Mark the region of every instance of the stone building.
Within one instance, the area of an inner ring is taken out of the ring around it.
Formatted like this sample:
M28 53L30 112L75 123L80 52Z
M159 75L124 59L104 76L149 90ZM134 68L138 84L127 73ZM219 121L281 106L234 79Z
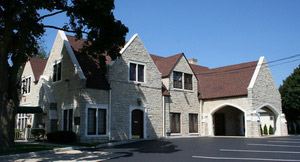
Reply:
M37 58L32 58L26 65L21 78L27 78L34 75L35 80L24 82L25 87L30 84L33 88L31 93L22 95L20 106L37 106L42 108L43 113L33 115L33 126L44 125L47 132L58 130L71 130L75 132L81 142L94 142L124 140L135 138L148 138L153 139L168 136L212 136L219 135L255 137L260 137L260 112L268 112L274 119L273 125L276 135L287 135L285 116L282 112L280 95L276 87L265 59L263 56L257 61L211 69L197 65L197 59L187 59L183 53L167 57L149 54L139 36L135 34L120 51L121 57L113 61L107 56L107 74L100 69L98 60L79 52L84 43L84 39L77 40L72 36L66 36L64 32L59 31L48 59L39 61L38 66L29 66ZM33 71L39 71L35 75Z

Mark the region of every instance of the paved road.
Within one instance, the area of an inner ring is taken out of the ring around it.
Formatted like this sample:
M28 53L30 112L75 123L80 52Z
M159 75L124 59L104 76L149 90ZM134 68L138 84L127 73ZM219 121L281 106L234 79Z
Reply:
M228 137L224 138L220 137L204 137L184 138L144 141L109 148L95 149L85 149L68 151L37 156L33 156L22 159L13 159L17 161L101 161L111 159L108 161L132 161L145 162L152 161L150 162L173 161L171 162L183 161L243 161L300 161L300 136L290 136L288 137L283 137L261 138L257 139L247 138Z
M151 141L145 141L101 150L114 153L127 154L123 156L112 159L109 161L140 161L144 162L151 161L170 161L174 162L179 161L300 161L300 136L291 136L287 137L278 137L254 139L248 138L222 138L212 137L186 138Z

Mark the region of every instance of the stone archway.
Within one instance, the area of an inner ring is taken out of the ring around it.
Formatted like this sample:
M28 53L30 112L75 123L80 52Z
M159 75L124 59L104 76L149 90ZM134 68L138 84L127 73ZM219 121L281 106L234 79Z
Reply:
M217 135L224 136L245 136L246 132L245 123L245 113L243 110L236 106L228 104L217 107L214 110L210 112L210 119L209 123L210 131L210 135L215 136L219 136Z
M269 133L270 125L273 129L273 134L269 134L272 135L279 135L281 134L280 119L279 113L273 106L266 104L256 110L256 114L258 115L260 125L263 130L265 125L266 125Z

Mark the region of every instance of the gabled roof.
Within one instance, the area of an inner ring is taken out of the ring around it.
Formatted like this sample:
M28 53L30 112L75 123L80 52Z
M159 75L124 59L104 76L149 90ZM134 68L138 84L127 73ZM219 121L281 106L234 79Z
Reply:
M151 54L150 55L157 67L160 72L161 72L162 76L163 77L164 77L168 76L176 64L184 54L182 53L168 57L163 57Z
M196 65L191 65L194 70L198 79L198 91L200 94L199 98L204 99L211 99L228 97L241 96L248 94L247 86L248 87L255 70L258 61L250 62L239 64L211 69L206 70L202 68L200 68Z
M30 61L29 61L32 68L33 73L35 78L35 81L39 81L40 76L42 75L47 62L47 59L40 58L34 57L30 58Z
M77 59L80 66L81 67L85 77L87 78L86 85L87 88L100 89L106 90L110 89L110 86L107 81L105 75L99 65L99 60L96 59L89 55L80 53L80 50L83 46L86 40L87 39L77 39L73 36L67 35L67 39L73 50L76 58ZM108 56L107 59L106 63L109 64L111 60Z

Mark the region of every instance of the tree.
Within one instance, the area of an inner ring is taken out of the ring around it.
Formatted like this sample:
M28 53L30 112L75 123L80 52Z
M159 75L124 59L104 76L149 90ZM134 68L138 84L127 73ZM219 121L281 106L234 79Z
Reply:
M300 119L300 73L300 63L299 66L295 69L294 70L292 74L283 81L283 85L280 86L279 89L281 95L282 101L282 109L286 116L286 118L289 124L294 123L299 127L296 121Z
M87 41L82 51L100 60L101 68L105 68L105 56L99 54L106 52L114 61L119 55L119 48L125 44L125 37L128 30L119 20L116 20L113 14L114 4L114 0L51 0L1 0L0 3L0 87L0 149L6 149L14 146L14 134L15 116L16 112L15 108L19 103L17 78L19 67L25 63L30 58L38 53L39 41L43 35L46 28L58 29L74 33L78 39L85 36ZM52 24L45 24L43 20L59 14L66 14L70 21L63 26L59 27ZM45 15L40 15L38 10L47 10L49 13ZM8 60L12 60L10 64Z

